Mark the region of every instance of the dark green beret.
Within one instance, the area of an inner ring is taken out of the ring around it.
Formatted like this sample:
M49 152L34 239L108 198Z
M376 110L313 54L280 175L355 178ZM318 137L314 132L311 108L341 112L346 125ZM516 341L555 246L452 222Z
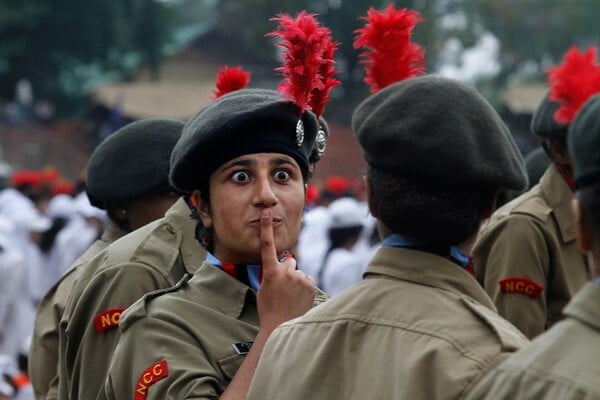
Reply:
M600 95L596 95L587 101L576 115L575 119L571 124L568 137L569 154L573 164L575 182L577 187L583 187L600 182Z
M559 107L558 103L549 99L549 92L546 94L536 110L533 116L530 128L533 134L540 137L555 138L566 138L568 130L568 124L557 123L554 118L554 114Z
M528 153L524 159L530 187L531 187L537 184L546 170L552 162L545 150L541 146Z
M308 167L312 157L320 125L315 115L309 111L305 111L301 118L304 133L296 131L300 117L297 105L283 97L275 91L260 89L244 89L233 92L221 97L203 109L186 124L181 138L173 150L171 161L170 181L172 186L182 193L187 193L205 186L211 174L222 164L241 155L266 152L281 153L293 157L304 172L308 171Z
M180 121L164 119L145 119L128 124L111 135L96 148L90 158L87 171L87 192L93 205L104 209L107 201L121 202L133 200L149 195L169 187L168 175L171 151L180 137L184 124Z
M475 89L449 79L426 76L406 80L389 86L366 99L358 106L353 115L352 126L366 160L372 167L386 171L463 187L483 187L493 189L505 188L519 190L526 188L527 182L523 159L507 128L493 108Z

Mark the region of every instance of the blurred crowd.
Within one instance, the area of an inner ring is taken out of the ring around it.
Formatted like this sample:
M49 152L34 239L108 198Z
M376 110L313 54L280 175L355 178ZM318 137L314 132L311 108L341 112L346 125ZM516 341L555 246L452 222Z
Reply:
M73 183L63 177L54 169L13 171L6 164L1 167L0 186L0 369L4 378L0 385L0 395L11 396L23 391L21 399L34 398L25 394L29 392L26 375L29 344L34 325L36 306L45 293L66 270L97 238L103 232L106 221L105 211L92 207L84 190L84 182Z

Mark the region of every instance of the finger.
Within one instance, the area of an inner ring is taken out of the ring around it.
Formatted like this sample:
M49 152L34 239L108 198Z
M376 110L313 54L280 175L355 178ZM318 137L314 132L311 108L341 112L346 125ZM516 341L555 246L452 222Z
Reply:
M261 254L261 261L263 272L263 277L268 274L272 269L277 267L278 261L273 235L272 217L273 219L272 209L264 208L261 214L260 232Z

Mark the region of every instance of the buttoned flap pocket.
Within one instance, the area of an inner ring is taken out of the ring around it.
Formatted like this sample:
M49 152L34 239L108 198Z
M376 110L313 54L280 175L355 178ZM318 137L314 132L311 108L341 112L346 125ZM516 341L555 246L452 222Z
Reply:
M461 297L461 299L466 306L476 315L485 322L488 327L493 331L501 342L502 350L512 352L518 349L528 342L527 338L515 327L492 310L481 304L469 297Z
M228 381L232 381L231 380L238 370L242 362L244 361L246 354L236 354L229 356L222 359L218 360L218 364L223 374L227 377Z

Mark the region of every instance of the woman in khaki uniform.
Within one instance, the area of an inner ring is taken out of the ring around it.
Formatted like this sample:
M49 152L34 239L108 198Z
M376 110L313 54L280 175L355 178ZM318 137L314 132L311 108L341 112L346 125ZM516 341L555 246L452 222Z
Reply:
M600 304L600 96L596 96L587 102L577 116L570 129L568 141L570 154L573 161L577 189L573 205L579 248L591 256L590 263L595 281L587 283L575 296L564 310L565 319L557 324L502 364L475 388L469 399L517 400L538 399L585 400L600 399Z
M182 192L190 192L202 227L199 238L210 254L191 279L175 288L146 296L129 309L121 324L122 335L112 360L103 398L113 399L218 398L244 398L261 350L271 331L281 323L302 314L321 298L315 298L315 283L296 268L295 260L285 254L296 242L300 228L310 162L317 159L325 145L316 116L308 110L299 115L297 105L273 91L245 89L223 96L202 111L187 124L181 139L172 153L171 184Z
M385 235L382 247L367 266L363 281L301 317L282 325L273 332L261 356L248 399L460 399L492 367L527 342L517 329L496 314L493 304L469 272L468 258L464 255L481 222L492 209L495 197L501 188L521 189L527 183L522 159L508 131L494 110L475 90L453 81L434 77L410 78L384 88L361 103L353 114L353 129L369 165L366 185L370 210Z
M51 383L56 391L58 383L57 373L59 337L59 324L76 279L93 257L113 242L133 230L160 217L173 201L173 196L168 194L168 175L164 172L168 165L171 151L181 134L183 123L179 121L160 119L149 119L128 124L98 146L91 156L87 172L87 192L93 204L99 208L106 209L109 217L108 223L102 236L80 257L74 263L46 294L38 306L29 359L29 372L37 399L46 399ZM130 218L134 213L123 214L122 210L127 208L132 210L136 207L143 208L149 211L137 218ZM139 148L146 149L142 155L134 156Z
M573 217L570 204L572 196L572 173L566 145L568 125L556 123L552 116L558 105L546 96L535 113L532 123L532 132L544 140L544 147L553 161L536 186L497 210L480 232L473 250L474 264L477 278L494 302L500 314L516 326L530 339L540 334L562 318L562 310L572 297L589 280L589 273L584 256L576 246Z

